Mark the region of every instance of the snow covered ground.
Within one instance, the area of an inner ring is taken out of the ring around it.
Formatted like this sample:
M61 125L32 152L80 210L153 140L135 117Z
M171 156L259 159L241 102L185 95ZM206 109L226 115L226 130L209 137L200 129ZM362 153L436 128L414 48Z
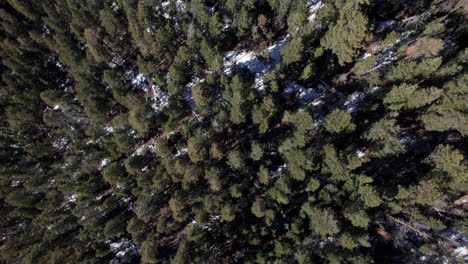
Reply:
M344 103L344 110L345 110L351 113L355 113L357 111L359 103L365 98L370 95L379 90L381 88L379 87L373 87L370 92L355 92L348 96L348 98Z
M263 78L267 73L274 71L276 64L282 64L281 51L285 46L292 36L287 35L280 41L261 52L257 53L253 51L242 50L238 51L229 51L224 54L224 73L229 76L232 76L236 68L242 68L246 69L255 74L255 88L259 91L264 91L264 87ZM265 62L258 57L258 54L268 54L270 61L270 63Z
M323 0L313 0L309 2L307 6L308 12L308 19L309 23L315 20L318 10L320 10L324 5L322 1Z
M138 253L139 246L137 245L132 241L126 238L122 238L117 242L110 243L110 241L108 241L111 253L116 253L116 255L114 255L118 258L113 260L109 263L115 264L120 263L127 263L118 259L123 258L127 255L137 255Z
M137 71L127 71L126 81L131 81L132 85L135 89L141 90L151 95L151 99L152 101L151 106L154 111L158 113L165 109L165 108L169 106L169 94L161 90L159 86L155 84L155 80L146 75L142 74Z
M196 77L194 77L191 82L186 85L183 94L183 96L186 101L190 106L193 111L195 108L195 102L193 98L192 91L192 87L194 87L196 85L205 81L205 79Z
M305 105L312 102L315 106L316 105L320 104L320 100L317 100L324 96L325 92L329 89L328 85L319 84L317 87L311 88L306 88L294 82L288 82L283 94L285 96L287 96L292 93L297 92L299 93L300 101L301 104Z

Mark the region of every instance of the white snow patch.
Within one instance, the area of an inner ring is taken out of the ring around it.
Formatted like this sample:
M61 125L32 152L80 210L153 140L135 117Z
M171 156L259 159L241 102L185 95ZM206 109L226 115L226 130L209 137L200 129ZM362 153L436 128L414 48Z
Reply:
M373 55L370 53L366 53L363 55L359 58L358 57L358 61L363 60Z
M359 150L357 150L356 153L358 157L359 158L363 158L365 155L365 153Z
M283 93L283 96L287 96L292 93L297 92L299 93L300 101L301 104L306 104L312 102L310 101L314 101L314 105L318 105L322 103L318 100L317 102L316 100L324 96L324 92L328 89L325 85L320 84L315 88L306 88L294 82L291 82L287 83L286 87Z
M317 13L317 11L323 7L324 5L322 1L320 0L313 0L308 3L307 7L309 15L308 17L308 21L311 22L315 20Z
M53 109L55 110L59 110L60 109L60 105L54 105Z
M118 12L120 8L119 7L117 3L115 2L114 1L111 5L111 9L115 12Z
M192 110L195 109L195 102L193 98L192 89L194 86L205 81L205 79L203 78L194 77L190 83L189 83L185 86L186 88L183 93L183 96L184 98L190 106Z
M286 171L287 169L287 164L282 164L284 165L279 166L276 171L271 172L272 179L273 178L279 177L277 176L282 172Z
M152 85L151 87L153 103L151 105L152 109L157 112L161 112L161 111L169 106L169 94L163 91L162 91L160 87L156 85Z
M19 180L12 180L11 183L11 187L18 187L21 183L21 181Z
M463 247L459 247L454 250L453 250L452 254L457 257L462 258L465 260L468 260L468 248L465 246L461 246Z
M104 129L107 133L111 133L114 132L114 127L110 126L105 126Z
M219 220L221 217L221 215L213 215L211 216L210 217L210 221L217 220Z
M413 136L401 136L403 137L399 137L399 138L400 143L404 143L403 144L410 142L416 138Z
M120 240L120 241L112 243L109 244L111 253L116 253L116 257L122 257L128 254L132 254L130 255L136 254L139 247L132 241L126 238L124 238ZM117 263L119 262L114 262Z
M260 90L264 88L263 84L260 83L259 79L264 77L267 73L273 71L276 64L282 63L281 51L289 40L291 36L288 34L287 36L277 43L269 47L259 54L267 53L271 62L270 64L264 62L258 58L258 54L253 51L239 50L241 51L229 51L224 54L224 73L229 76L233 74L233 72L236 67L245 68L251 72L256 74L256 88L260 89Z
M148 83L149 77L140 73L136 72L137 71L133 71L126 77L129 79L131 79L131 82L134 87L138 89L140 89L146 92L150 91L149 90L149 86Z
M186 9L186 4L184 0L176 0L175 4L176 2L177 11L180 12L184 12Z
M64 199L68 201L69 202L73 203L77 200L78 196L77 194L73 194L71 195L65 195Z
M352 113L356 112L359 103L365 98L371 94L379 90L381 88L379 87L374 87L369 91L371 92L355 92L351 94L345 102L344 105L344 109L349 112Z
M255 78L255 82L254 87L257 91L261 92L265 91L265 86L264 81L263 79L264 75L259 73L256 73Z
M232 27L233 23L233 20L227 16L224 16L223 19L223 31L227 31L228 30Z
M64 149L68 148L68 146L69 140L67 138L63 137L62 136L59 140L55 140L52 144L53 147L59 149Z
M344 104L345 110L351 113L354 113L357 109L358 103L364 99L368 94L364 92L355 92L349 96L347 100Z
M177 151L177 153L173 156L176 157L180 156L188 152L188 149L187 148L183 148L183 149Z
M388 20L386 21L377 21L376 24L376 31L381 31L385 30L389 27L397 23L396 22L395 20Z
M106 158L102 160L101 159L100 166L102 168L109 164L111 161L111 160Z

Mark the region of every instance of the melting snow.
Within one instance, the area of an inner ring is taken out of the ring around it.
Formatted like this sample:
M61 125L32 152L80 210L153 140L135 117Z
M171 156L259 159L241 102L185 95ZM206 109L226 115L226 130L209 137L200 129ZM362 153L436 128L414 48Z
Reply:
M106 158L102 160L100 164L101 169L102 168L109 164L111 161L111 160Z
M373 55L370 53L365 53L365 54L361 56L361 57L356 60L359 61L360 61L365 59Z
M119 11L119 7L117 3L115 2L113 2L111 6L111 8L114 12L118 12Z
M130 255L136 254L139 247L132 241L126 238L124 238L120 240L120 241L112 243L109 244L111 253L116 253L116 257L122 257L128 254L132 254Z
M462 258L465 260L468 260L468 248L465 246L461 246L463 247L459 247L454 250L453 250L452 254L457 257Z
M140 89L148 93L150 88L148 83L149 77L147 76L142 74L135 71L132 71L127 77L127 79L131 79L131 82L132 84L135 88Z
M169 106L169 94L161 90L159 86L155 85L153 85L152 84L151 89L153 95L152 98L153 102L151 105L152 109L158 112L162 111L165 108Z
M309 15L308 20L310 22L312 22L314 19L315 21L317 11L323 7L324 5L322 1L320 0L312 0L312 1L308 3L307 7Z
M260 59L254 51L248 51L244 50L238 51L229 51L224 54L224 73L229 76L233 74L234 69L237 67L244 68L255 74L255 88L259 91L264 91L264 87L263 78L267 73L272 71L275 69L275 65L282 63L281 51L289 40L291 36L288 34L287 36L277 43L269 47L259 54L267 53L271 61L270 64L265 62Z
M210 221L215 220L219 220L221 217L221 215L213 215L211 216L210 217Z
M180 156L188 152L188 149L187 148L183 148L185 149L178 150L176 154L173 156L176 157Z
M77 194L74 194L70 195L65 195L64 199L67 200L67 201L72 203L76 201L78 197L78 195Z
M67 138L63 137L62 136L59 140L55 140L52 145L54 148L61 149L66 148L64 149L68 148L68 146L69 140Z
M355 92L351 94L345 102L344 105L344 109L349 112L352 113L356 112L359 102L361 102L364 98L380 89L380 87L373 87L369 93L367 92Z
M415 137L413 136L401 136L403 137L399 137L400 144L401 143L403 143L404 144L409 142L415 139Z
M356 153L358 157L359 158L363 158L365 155L365 153L359 150L357 151L356 152Z
M12 180L11 183L11 187L16 187L20 185L21 183L21 181L19 180Z
M176 0L176 4L177 10L178 12L182 12L186 10L186 4L184 0Z
M183 93L183 96L186 101L190 106L193 109L195 109L195 102L193 98L192 89L194 86L205 81L205 79L196 77L194 77L191 82L186 85L185 87L189 89L185 89Z
M287 84L283 94L285 96L295 92L298 92L300 97L300 103L302 104L306 104L322 97L327 89L327 86L320 84L315 88L306 88L294 82L289 82ZM320 100L314 102L314 105L318 105L322 103Z
M377 21L376 24L376 30L377 32L380 31L386 30L387 28L397 23L396 22L395 20L388 20L386 21Z
M114 132L114 127L110 126L106 126L105 128L104 126L104 130L108 133L110 133Z
M364 92L355 92L349 96L347 100L344 104L345 108L345 110L351 113L354 113L357 109L358 103L364 99L368 94Z

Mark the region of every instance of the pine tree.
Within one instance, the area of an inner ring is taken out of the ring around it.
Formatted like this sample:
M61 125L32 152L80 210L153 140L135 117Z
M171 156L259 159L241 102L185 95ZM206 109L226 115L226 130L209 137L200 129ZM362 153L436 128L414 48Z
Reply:
M368 20L366 16L356 9L351 8L349 9L341 9L338 20L330 26L324 37L322 38L320 42L323 47L331 50L338 58L339 64L342 65L351 61L356 56L363 41L367 38Z

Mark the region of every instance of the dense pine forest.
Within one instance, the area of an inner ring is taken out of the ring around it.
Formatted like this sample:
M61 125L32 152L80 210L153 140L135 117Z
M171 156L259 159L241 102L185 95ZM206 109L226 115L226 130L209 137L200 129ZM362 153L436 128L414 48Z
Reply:
M466 0L45 0L0 0L0 264L189 263L349 264L384 263L468 263L468 70L467 28L468 4Z

